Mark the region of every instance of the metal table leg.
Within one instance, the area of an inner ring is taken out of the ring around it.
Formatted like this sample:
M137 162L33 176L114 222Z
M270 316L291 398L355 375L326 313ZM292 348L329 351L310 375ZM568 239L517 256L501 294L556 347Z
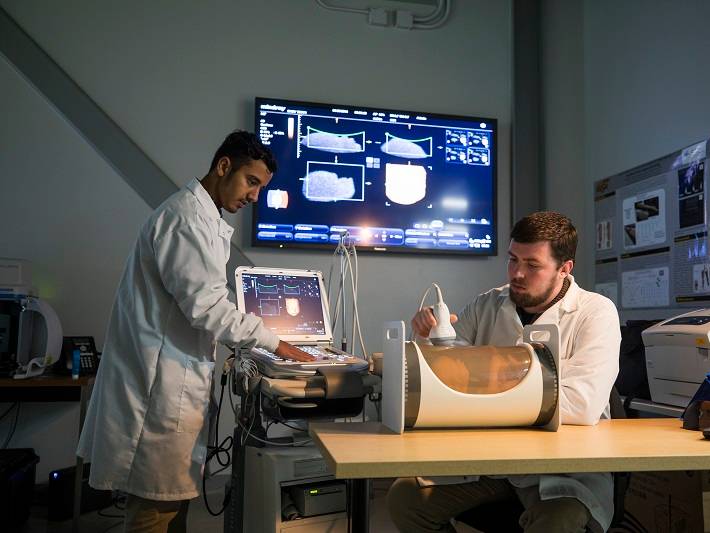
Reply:
M73 533L78 533L79 529L79 520L81 513L81 502L83 475L83 459L76 455L76 460L74 486L74 496L73 507L72 530ZM87 408L88 392L89 385L85 384L80 387L80 406L79 429L79 437L83 428Z
M370 479L354 479L351 481L352 492L350 509L351 513L350 519L353 533L369 533L370 503L370 495L369 491L370 483Z

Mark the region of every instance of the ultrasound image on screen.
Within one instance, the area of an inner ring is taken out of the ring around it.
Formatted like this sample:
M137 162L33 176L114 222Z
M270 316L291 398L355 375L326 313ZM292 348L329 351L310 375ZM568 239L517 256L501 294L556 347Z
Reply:
M326 335L319 281L316 277L273 274L243 273L242 278L242 289L244 297L245 312L254 314L261 317L268 328L278 335Z
M696 162L687 167L678 170L679 223L679 228L685 228L693 226L700 225L705 223L704 201L704 167L705 161Z
M496 246L496 178L497 122L493 119L444 115L258 98L256 102L256 129L263 143L274 152L279 168L253 210L252 242L256 245L288 247L334 247L346 231L347 241L374 251L453 253L494 255Z

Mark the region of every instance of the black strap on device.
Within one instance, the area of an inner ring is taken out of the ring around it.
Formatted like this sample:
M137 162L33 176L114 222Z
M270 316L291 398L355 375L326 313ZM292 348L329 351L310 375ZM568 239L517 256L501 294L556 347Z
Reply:
M325 379L325 399L332 399L359 398L365 395L364 385L360 374L343 367L333 366L331 367L323 366L317 369L317 374L322 375Z

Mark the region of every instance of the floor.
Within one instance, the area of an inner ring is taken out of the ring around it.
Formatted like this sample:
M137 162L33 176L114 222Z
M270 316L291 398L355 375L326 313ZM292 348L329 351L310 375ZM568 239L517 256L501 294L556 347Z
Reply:
M370 522L370 533L398 533L390 519L385 504L385 497L392 480L373 480L373 498ZM80 533L122 533L122 512L118 509L111 507L102 511L86 513L81 516L80 523ZM204 500L200 498L191 502L188 515L188 533L224 532L223 515L216 517L211 516L205 507ZM36 504L32 506L29 519L18 533L71 533L72 521L68 520L63 522L48 522L46 505ZM223 495L224 487L220 485L208 487L208 497L212 508L218 507ZM458 524L457 529L458 533L476 533L473 529Z
M86 513L81 516L80 523L80 532L85 533L122 533L122 512L118 509L111 507L102 511ZM374 492L373 511L371 516L370 529L371 533L394 533L398 531L391 522L385 507L385 495L391 480L377 480L374 484ZM209 514L202 498L191 502L188 515L188 533L222 532L224 528L223 521L223 516L214 517ZM56 522L47 522L47 509L45 505L36 504L31 507L30 517L19 533L71 533L72 521ZM208 487L208 496L211 508L218 507L223 493L223 487Z

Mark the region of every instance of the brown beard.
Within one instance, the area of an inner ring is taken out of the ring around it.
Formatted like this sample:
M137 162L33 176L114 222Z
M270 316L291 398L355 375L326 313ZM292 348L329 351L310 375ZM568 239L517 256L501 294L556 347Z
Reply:
M509 295L512 302L517 306L526 309L536 307L542 304L551 297L555 289L554 285L552 285L545 291L541 295L525 294L517 294L512 291L514 290L509 289Z

